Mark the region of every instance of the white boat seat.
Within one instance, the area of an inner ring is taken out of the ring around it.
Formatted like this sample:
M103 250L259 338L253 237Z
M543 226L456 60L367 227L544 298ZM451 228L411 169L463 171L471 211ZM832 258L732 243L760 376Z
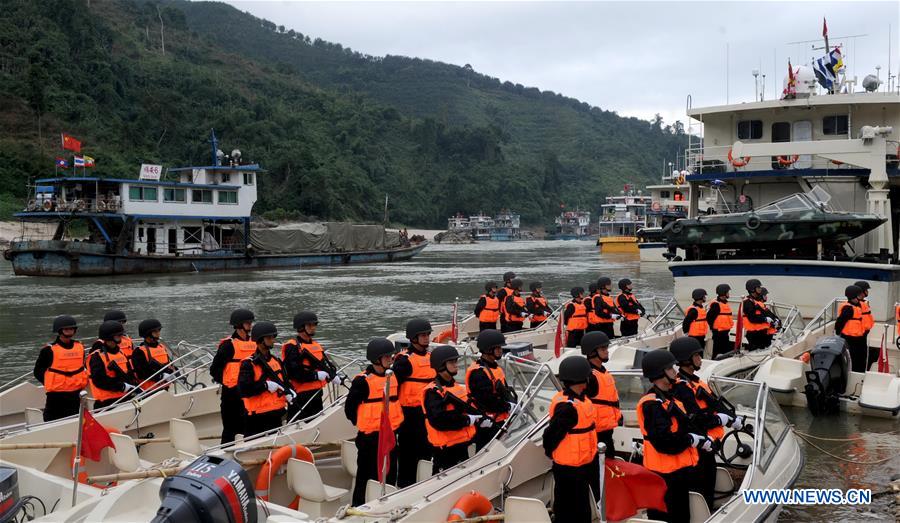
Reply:
M119 470L123 472L133 472L137 470L141 467L141 462L136 447L132 438L127 435L115 433L110 433L110 437L114 445L114 450L110 451L110 459L113 465Z
M289 489L301 498L301 507L313 518L325 515L334 515L344 499L349 496L349 490L324 484L318 470L314 464L306 461L290 458L287 465L287 482Z
M433 474L433 462L429 460L425 460L419 459L417 466L417 471L416 478L417 482L420 482L431 477Z
M170 419L170 437L172 446L180 453L193 457L199 456L204 453L204 446L201 445L195 426L191 421L176 418Z
M365 498L368 503L381 497L381 483L374 479L368 479L366 486ZM385 494L389 494L397 490L397 487L386 483L385 488Z
M871 371L865 374L861 391L858 402L860 407L882 411L890 412L895 416L900 410L900 379L893 374L873 372Z
M715 493L718 495L730 495L734 493L735 489L734 480L728 470L722 467L717 467L716 472Z
M690 523L704 523L710 516L710 511L705 499L702 495L696 492L690 491L689 496Z
M358 450L353 441L342 440L341 443L341 458L342 466L349 475L354 478L357 476L357 466Z
M805 383L804 363L800 360L781 357L776 357L770 362L768 375L763 378L764 380L773 391L777 392L794 393L792 392L803 390ZM759 382L761 377L758 372L755 381Z
M41 409L31 407L27 407L24 411L25 421L28 426L38 424L43 422L43 413Z
M509 521L514 522L518 521L536 523L551 523L551 519L544 503L538 499L513 496L510 496L505 499L504 508L504 513L505 521Z

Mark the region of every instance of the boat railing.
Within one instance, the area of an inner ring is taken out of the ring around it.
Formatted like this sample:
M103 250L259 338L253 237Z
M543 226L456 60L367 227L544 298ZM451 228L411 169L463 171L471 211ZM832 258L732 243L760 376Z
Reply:
M806 325L803 331L798 335L798 339L801 337L820 330L824 331L825 328L836 320L839 313L838 311L841 304L846 302L846 298L840 297L836 297L822 308Z
M647 315L651 322L644 332L658 332L681 326L685 315L684 311L674 297L642 296L638 296L638 301L646 307Z
M121 197L116 196L111 197L85 198L74 198L60 199L55 197L44 199L33 199L28 201L25 210L28 212L75 212L102 213L106 212L115 213L121 211L122 207Z
M699 145L685 149L686 167L689 172L699 174L709 174L731 172L780 169L787 172L797 169L826 169L833 170L855 168L850 164L842 164L836 163L829 159L816 155L802 155L798 161L792 157L782 157L784 164L770 156L750 157L745 166L735 167L732 162L739 163L744 162L746 158L734 157L729 161L728 156L732 148L732 145L718 146L708 146Z
M29 371L1 385L0 386L0 394L10 389L19 384L27 381L31 381L29 378L33 376L33 372Z

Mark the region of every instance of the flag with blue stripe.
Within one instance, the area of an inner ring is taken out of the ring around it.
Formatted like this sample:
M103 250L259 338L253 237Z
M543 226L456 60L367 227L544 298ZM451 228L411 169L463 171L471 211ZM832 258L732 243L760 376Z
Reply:
M844 66L841 52L839 48L836 48L827 55L815 61L813 65L814 72L819 83L822 87L830 90L834 88L834 85L837 80L837 74L842 70Z

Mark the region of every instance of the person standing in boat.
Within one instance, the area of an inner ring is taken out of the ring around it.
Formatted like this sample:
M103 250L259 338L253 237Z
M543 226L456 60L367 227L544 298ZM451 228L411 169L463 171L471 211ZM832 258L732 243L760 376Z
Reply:
M133 339L124 333L125 326L127 322L127 316L122 310L111 310L104 313L103 321L118 321L123 327L123 334L121 338L120 349L126 358L130 360L133 354L134 344ZM102 339L97 341L102 345Z
M554 521L570 523L591 522L590 496L593 490L595 499L599 499L599 461L594 409L587 395L588 382L591 375L591 366L583 356L569 356L560 363L558 376L564 388L553 397L549 411L550 418L543 435L543 448L546 455L553 461L554 493L553 509Z
M615 428L623 423L623 417L620 410L619 398L614 378L606 369L603 364L609 360L609 348L610 340L604 332L589 332L582 338L581 351L591 365L591 375L588 382L587 395L593 407L595 428L598 441L606 443L606 457L611 459L615 457L614 449L613 432Z
M503 347L506 343L504 335L499 331L491 329L480 332L476 341L481 357L467 368L465 379L466 387L470 397L475 405L498 423L483 427L477 426L475 440L476 450L480 450L496 435L502 422L508 418L511 411L515 405L515 397L507 384L504 371L498 364L498 360L502 357Z
M594 299L598 294L597 284L592 282L588 285L587 296L583 299L587 315L587 327L586 332L591 332L599 330L599 320L594 313L593 309L594 303Z
M88 374L85 365L85 350L82 343L74 339L77 329L77 321L72 316L62 315L55 318L53 322L53 330L56 334L55 340L41 348L33 372L35 379L43 385L46 393L46 399L42 417L45 422L63 418L78 413L80 404L80 392L87 386Z
M501 331L505 332L506 328L505 311L505 303L506 297L512 293L511 284L512 280L516 278L516 274L512 271L508 271L503 274L503 278L504 286L497 291L496 295L500 304L500 313L499 318Z
M287 405L293 401L296 396L285 373L283 364L278 357L270 353L277 337L277 328L272 322L261 321L254 324L251 330L251 339L256 345L255 353L240 362L238 381L238 389L247 415L244 421L245 426L242 432L247 438L281 427Z
M507 295L503 306L506 328L506 332L513 332L521 330L528 315L525 298L521 297L521 292L523 285L523 281L517 278L510 281L511 294Z
M656 349L642 358L642 374L653 384L636 405L637 421L643 437L643 466L661 476L668 486L664 498L667 508L667 512L648 509L648 518L670 522L686 522L690 520L689 491L698 484L696 468L699 462L699 452L713 453L713 441L705 435L694 433L684 404L675 397L672 390L677 376L675 356L667 349Z
M392 365L393 343L385 338L376 338L369 341L366 348L366 357L370 363L364 371L354 377L345 401L344 409L347 419L358 428L358 432L355 441L357 452L357 473L352 498L352 506L358 506L365 503L366 484L368 480L379 478L377 461L379 432L384 404L384 393L386 384L389 379L388 418L393 431L397 432L404 419L403 411L399 401L399 386L396 375L387 376L386 372ZM389 456L389 462L385 479L387 484L396 484L398 471L398 449L395 445Z
M589 325L589 330L593 330L603 332L611 339L615 338L614 325L615 321L622 319L614 300L611 296L611 279L607 277L600 277L597 282L597 294L593 297L591 309L595 323L592 329ZM589 313L589 324L592 318Z
M633 284L631 280L627 278L623 278L618 282L618 286L621 292L616 296L615 303L617 308L622 317L620 324L620 333L622 337L636 335L638 332L638 322L640 317L646 315L646 310L635 297L633 291Z
M234 330L231 336L220 340L218 348L210 367L210 373L212 380L222 386L220 400L220 411L222 423L222 444L233 442L237 433L241 433L244 428L244 419L247 415L238 388L238 377L241 361L255 353L257 344L250 339L250 334L255 317L252 311L245 309L236 309L231 313L230 323Z
M468 448L476 436L476 427L487 428L493 424L491 419L481 415L475 415L464 411L460 404L468 404L469 397L467 386L457 383L454 378L458 371L459 352L452 346L439 346L430 353L430 363L436 374L435 380L424 388L423 409L428 440L433 448L433 474L436 474L468 459ZM455 396L456 400L450 400L449 395Z
M710 330L712 331L712 340L713 344L712 353L713 360L719 355L724 354L733 350L733 345L730 339L730 332L734 324L734 320L728 299L730 298L730 285L722 283L716 287L716 300L709 304L706 313L706 320Z
M546 298L542 293L542 282L541 281L531 282L530 287L531 294L526 299L526 307L527 311L530 315L530 319L529 328L536 328L542 325L553 311L549 306Z
M844 290L847 301L841 304L838 310L838 316L835 323L835 330L846 342L850 353L853 372L866 372L869 364L877 359L877 351L871 354L868 346L864 324L863 315L860 299L864 293L863 289L855 285L850 285Z
M98 331L98 337L103 343L103 347L91 353L88 359L88 366L91 385L91 393L94 399L93 409L98 409L110 405L132 391L139 390L133 382L130 362L120 347L124 328L120 322L115 320L103 321Z
M397 444L400 450L398 454L398 486L403 488L416 482L418 460L428 460L432 458L432 448L428 440L425 424L425 416L422 407L424 388L435 379L436 373L431 366L428 348L432 331L430 322L422 318L413 318L406 323L406 335L410 343L408 349L397 355L392 367L399 384L399 401L403 411L403 422L397 431Z
M500 319L500 300L497 296L497 286L495 282L490 281L485 283L484 287L485 293L479 299L475 306L474 313L478 318L479 322L479 332L488 329L496 329L498 319Z
M706 342L706 338L709 328L707 321L707 311L704 305L707 295L706 289L696 289L692 291L692 298L693 302L686 310L682 325L683 333L697 340L701 347L705 347Z
M863 326L866 338L874 326L875 322L868 300L870 285L867 281L858 281L853 283L863 291L859 300L863 316Z
M133 351L131 362L138 385L144 390L162 390L156 387L157 383L169 381L177 369L170 365L171 358L167 346L160 341L162 325L158 319L148 319L142 321L138 327L139 335L142 339L141 344ZM169 387L166 384L163 388Z
M563 313L563 319L566 331L566 342L567 347L577 347L580 343L583 336L588 326L586 307L584 301L584 289L581 287L573 287L570 292L572 300L566 304Z
M767 313L767 308L762 300L762 285L759 279L749 279L745 285L748 295L742 302L741 309L744 330L749 350L759 350L769 347L768 331L769 327L774 321Z
M342 380L340 375L331 376L324 369L328 368L325 362L327 357L321 345L313 339L316 333L318 322L317 315L311 311L301 311L294 316L292 324L298 336L283 343L281 348L284 367L293 389L297 393L296 400L287 406L287 419L304 419L323 411L323 400L324 388L331 379L338 383Z
M760 301L764 304L766 316L772 320L769 324L766 330L766 347L770 346L781 325L781 322L776 313L766 304L768 300L768 288L762 287L760 291Z
M719 410L720 400L705 381L695 374L702 365L703 348L691 337L682 337L672 341L669 346L669 350L678 362L679 368L677 380L673 388L674 397L682 403L695 428L706 429L706 435L714 441L716 445L722 441L726 428L741 430L745 421L745 416L733 416ZM715 452L699 452L697 472L700 492L704 497L712 513L715 497L716 464Z

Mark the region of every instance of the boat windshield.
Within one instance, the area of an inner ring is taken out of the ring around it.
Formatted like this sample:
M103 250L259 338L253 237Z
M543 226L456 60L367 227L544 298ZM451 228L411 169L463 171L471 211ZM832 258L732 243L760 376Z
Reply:
M507 355L500 363L506 376L507 384L518 394L518 404L506 421L497 437L505 447L509 449L514 447L548 414L551 401L556 392L561 390L561 386L548 365L533 360L520 358L512 355Z
M782 214L788 212L806 211L815 209L830 212L832 211L828 204L831 199L830 194L820 186L816 185L809 192L790 195L762 207L755 212L758 214Z

